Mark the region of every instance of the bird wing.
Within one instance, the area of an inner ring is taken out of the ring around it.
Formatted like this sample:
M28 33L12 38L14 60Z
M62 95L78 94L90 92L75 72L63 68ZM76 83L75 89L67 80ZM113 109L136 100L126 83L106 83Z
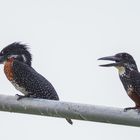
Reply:
M15 84L16 83L26 91L29 96L29 97L40 98L48 99L53 100L59 100L59 98L54 88L50 82L45 78L37 72L31 67L21 62L15 60L13 63L13 75L15 80Z
M134 70L130 72L130 77L132 86L134 89L135 93L139 95L140 97L140 73L136 71L134 71Z

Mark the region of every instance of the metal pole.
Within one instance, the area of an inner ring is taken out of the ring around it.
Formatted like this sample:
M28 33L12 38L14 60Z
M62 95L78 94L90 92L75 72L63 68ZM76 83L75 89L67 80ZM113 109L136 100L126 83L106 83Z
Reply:
M123 109L119 108L107 107L103 106L91 105L75 103L65 102L60 101L56 101L41 99L37 99L25 98L18 101L17 102L17 97L13 96L0 95L0 111L5 111L10 112L21 113L38 115L47 116L57 117L64 118L69 118L73 119L89 121L100 122L108 123L125 125L134 126L140 126L140 114L135 110L131 110L126 112L125 113Z

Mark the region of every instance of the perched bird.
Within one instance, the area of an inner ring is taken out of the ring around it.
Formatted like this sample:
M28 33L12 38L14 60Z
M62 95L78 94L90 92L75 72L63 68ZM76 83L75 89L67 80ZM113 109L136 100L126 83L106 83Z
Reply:
M105 64L106 65L101 65L99 66L105 67L109 67L113 66L117 68L118 70L120 79L126 91L128 96L134 101L135 105L135 107L130 107L123 109L126 111L130 109L139 109L140 111L140 74L139 72L135 61L131 55L127 53L119 53L113 56L111 56L99 58L99 60L106 60L115 61L115 63Z
M26 45L16 42L5 47L0 53L0 64L4 64L4 70L5 74L8 79L13 85L14 87L22 93L25 95L18 95L18 100L19 100L25 97L37 98L53 100L59 100L57 93L51 83L45 78L33 69L31 66L32 57ZM65 119L71 124L74 123L68 118Z

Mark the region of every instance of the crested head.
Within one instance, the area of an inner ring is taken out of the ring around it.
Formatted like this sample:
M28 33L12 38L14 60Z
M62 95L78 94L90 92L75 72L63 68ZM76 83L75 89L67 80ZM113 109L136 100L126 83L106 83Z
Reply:
M127 70L125 69L130 70L134 70L138 71L138 69L136 63L134 59L130 54L124 52L122 53L118 53L113 56L109 56L100 58L99 60L108 60L116 62L114 63L102 65L99 66L109 67L113 66L119 69L120 70L124 69Z
M131 57L133 56L127 53L123 52L124 53L118 53L114 56L120 60L116 60L119 62L122 62L122 64L127 64L131 65L133 65L131 64L136 65L136 63L133 57Z
M12 58L27 64L27 65L31 66L32 57L31 54L28 49L27 45L19 43L20 42L15 42L11 44L2 49L2 51L0 53L0 63L3 63L9 59Z

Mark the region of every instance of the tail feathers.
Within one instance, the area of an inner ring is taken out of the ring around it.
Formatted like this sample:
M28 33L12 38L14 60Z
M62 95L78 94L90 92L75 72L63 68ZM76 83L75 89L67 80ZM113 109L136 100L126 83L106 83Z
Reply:
M67 122L72 125L73 123L71 119L67 118L66 117Z

